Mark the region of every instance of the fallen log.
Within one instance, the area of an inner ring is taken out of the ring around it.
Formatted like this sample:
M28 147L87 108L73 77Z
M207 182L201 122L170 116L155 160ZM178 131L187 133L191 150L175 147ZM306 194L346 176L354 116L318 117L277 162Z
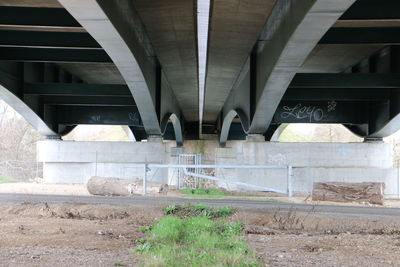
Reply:
M327 183L319 182L313 184L312 200L317 201L347 202L368 203L372 204L383 205L383 192L385 187L384 183L374 183L370 182L358 183L349 183L331 182Z
M87 183L87 189L91 195L114 196L124 196L139 195L143 193L143 181L139 179L131 180L121 179L117 178L103 177L93 176ZM151 182L147 182L147 193L152 194L166 194L168 190L168 185L159 183Z

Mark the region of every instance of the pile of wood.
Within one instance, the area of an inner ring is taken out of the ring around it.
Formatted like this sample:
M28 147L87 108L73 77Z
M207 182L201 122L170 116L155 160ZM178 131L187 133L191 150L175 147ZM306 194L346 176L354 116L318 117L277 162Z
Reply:
M94 195L111 196L124 196L139 195L143 193L143 180L138 179L132 180L121 179L115 178L94 176L89 180L87 184L87 188L90 194ZM166 194L168 191L168 185L159 183L151 182L147 182L147 193L152 194Z
M346 202L370 203L371 204L383 205L383 201L384 183L371 183L367 182L361 183L349 183L331 182L327 183L319 182L313 184L312 200L319 201Z

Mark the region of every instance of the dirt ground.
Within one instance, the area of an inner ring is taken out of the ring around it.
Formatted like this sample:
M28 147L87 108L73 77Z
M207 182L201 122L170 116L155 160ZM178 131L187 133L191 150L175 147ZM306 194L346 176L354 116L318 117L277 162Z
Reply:
M137 266L139 259L131 250L138 245L136 240L145 236L138 227L152 224L163 216L161 207L139 207L116 205L73 203L54 204L26 202L14 203L0 203L0 266ZM296 210L285 211L275 210L237 210L230 220L238 220L246 223L246 238L250 244L265 260L268 266L400 266L400 222L385 220L369 220L357 218L333 218L315 214L311 211L305 214L297 214Z

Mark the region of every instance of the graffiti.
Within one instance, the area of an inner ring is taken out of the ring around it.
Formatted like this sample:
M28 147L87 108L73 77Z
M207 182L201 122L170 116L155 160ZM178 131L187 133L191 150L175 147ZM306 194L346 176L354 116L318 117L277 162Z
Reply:
M307 105L300 103L295 104L297 105L291 106L286 105L282 107L283 110L280 116L283 119L293 118L297 120L305 120L309 122L320 122L323 120L328 118L328 113L336 111L338 105L336 101L332 100L327 102L326 107L322 105Z
M101 116L99 115L94 115L90 117L90 120L95 122L99 122L101 120Z
M324 117L324 110L315 106L305 106L300 103L298 103L293 107L287 106L283 106L284 113L283 111L280 118L286 119L291 117L296 119L301 120L307 119L309 122L313 122L313 121L317 122L321 121Z
M341 153L342 156L347 156L347 154L351 152L351 148L342 146L343 147L339 147L337 150Z
M329 101L328 104L327 108L328 112L331 112L336 110L337 102L333 100L334 101Z
M136 113L129 113L128 116L129 120L133 122L133 125L140 125L140 121L139 114L135 112Z
M287 159L285 155L278 153L279 154L269 155L268 156L268 164L280 166L283 165L287 165Z

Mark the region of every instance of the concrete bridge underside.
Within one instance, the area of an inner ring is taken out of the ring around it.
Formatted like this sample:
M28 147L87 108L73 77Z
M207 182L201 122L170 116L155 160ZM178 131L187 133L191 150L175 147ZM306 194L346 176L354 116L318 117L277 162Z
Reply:
M109 124L129 126L137 140L158 139L176 140L179 146L185 139L194 140L209 137L218 138L222 147L229 140L244 140L249 135L269 141L280 125L290 123L332 123L343 124L354 133L367 139L380 139L400 129L400 19L398 0L246 0L210 0L208 39L199 38L198 12L204 13L202 0L86 0L44 0L36 1L0 0L0 97L17 111L42 134L50 138L59 138L80 124ZM199 88L199 42L207 42L207 53L205 75L205 88Z

